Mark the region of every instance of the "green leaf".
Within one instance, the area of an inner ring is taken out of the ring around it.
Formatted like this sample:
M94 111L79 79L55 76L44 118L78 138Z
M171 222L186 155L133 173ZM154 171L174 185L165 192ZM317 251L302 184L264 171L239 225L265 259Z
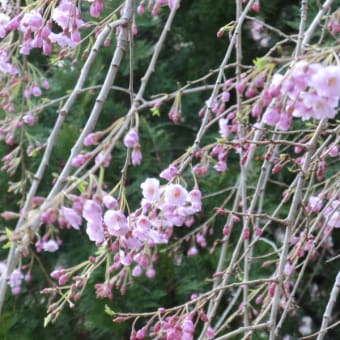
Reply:
M260 71L267 67L269 63L268 58L264 57L259 57L261 58L257 58L253 60L253 62L257 70Z
M85 191L88 184L88 182L84 181L82 181L82 183L81 181L77 187L77 188L81 194L82 193Z
M150 110L152 114L153 117L160 117L160 113L159 108L155 107L152 107Z
M10 240L12 234L12 230L10 230L10 229L6 227L5 230L7 236Z
M11 246L12 242L8 241L10 242L8 242L2 246L2 249L9 249Z
M44 328L46 328L51 321L52 318L51 315L48 315L48 316L44 318Z
M105 310L104 308L105 313L111 316L115 315L114 314L114 311L107 305L105 303Z

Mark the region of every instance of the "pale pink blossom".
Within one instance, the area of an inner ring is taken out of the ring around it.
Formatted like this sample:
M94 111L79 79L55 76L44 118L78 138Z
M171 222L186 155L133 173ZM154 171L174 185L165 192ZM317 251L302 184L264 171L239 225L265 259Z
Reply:
M59 249L59 245L58 244L55 240L51 239L42 243L42 249L47 252L55 252Z
M230 131L229 121L228 119L220 118L218 122L219 124L219 132L222 138L226 139L229 135L231 130Z
M10 21L10 17L6 14L1 12L0 15L0 38L4 38L5 37L7 33L6 26L9 22Z
M102 150L95 158L95 164L98 165L105 167L105 168L109 166L112 158L111 154L109 153L105 150Z
M103 4L102 0L94 0L91 5L90 8L90 14L91 16L96 18L100 17L101 13L103 9Z
M32 126L36 123L37 119L36 117L30 114L27 114L23 116L23 119L24 123L30 126Z
M20 288L22 281L24 278L24 276L20 270L21 269L14 269L10 275L8 284L10 285L12 292L13 295L18 295L16 294L20 293Z
M119 205L117 199L112 196L108 194L107 194L103 196L103 203L107 209L113 209L115 210L119 208Z
M141 164L142 160L142 153L141 153L139 144L138 144L134 146L131 153L131 162L133 166L136 166Z
M310 83L314 88L318 95L326 97L340 97L340 67L338 66L331 65L322 68L313 76Z
M193 246L189 248L187 252L187 256L194 256L198 254L198 251L196 247L194 246Z
M146 199L150 201L155 201L159 200L160 196L160 184L158 179L153 178L149 178L145 180L141 185L143 196Z
M267 125L274 126L277 124L280 118L280 114L277 108L273 107L267 109L264 115L263 116L263 120Z
M87 221L88 222L86 231L90 239L91 240L100 243L104 241L104 231L102 217L102 209L101 205L97 202L93 200L86 200L84 205L83 212L83 216Z
M313 212L319 212L321 209L323 204L323 200L318 196L310 196L308 204L308 208Z
M127 223L127 219L123 212L121 211L111 210L107 210L104 216L104 221L107 227L109 234L113 236L121 236L126 235L129 231L130 229Z
M65 207L61 207L63 208L60 208L59 213L63 216L67 226L72 226L74 229L79 230L81 222L81 217L74 209Z
M140 266L138 265L134 267L132 271L132 276L137 277L141 276L142 272L142 270Z
M177 184L171 184L166 188L165 192L165 196L168 203L172 205L180 206L184 204L189 196L187 191L181 185Z
M159 177L165 179L169 181L174 178L174 177L178 175L178 170L176 166L174 165L170 165L169 167L165 169L160 173Z
M20 29L22 32L26 32L28 30L34 32L38 31L41 27L43 23L43 20L41 15L38 11L34 10L31 11L26 13L25 13L21 21L20 22Z

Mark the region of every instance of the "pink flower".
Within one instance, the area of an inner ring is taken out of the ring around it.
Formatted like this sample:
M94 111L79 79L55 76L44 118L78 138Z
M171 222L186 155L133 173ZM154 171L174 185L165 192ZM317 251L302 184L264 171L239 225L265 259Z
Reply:
M138 265L134 267L132 271L132 276L137 277L141 276L142 272L142 270L140 266Z
M107 298L112 299L112 284L109 282L105 282L101 284L98 283L96 285L95 283L96 295L99 298Z
M69 226L71 226L78 231L81 223L81 216L73 209L72 208L62 207L61 209L60 207L59 213L62 214L64 218L66 223Z
M220 118L218 124L219 122L219 132L222 138L227 138L230 133L230 126L228 124L229 120L228 119Z
M143 14L145 10L144 6L144 2L142 1L141 1L137 8L137 13L138 15L142 15Z
M86 232L88 235L90 240L98 243L102 243L105 239L104 234L104 230L102 226L102 224L95 223L94 221L89 221L87 225Z
M328 155L331 157L337 157L339 154L339 150L337 146L338 145L334 145L330 146L330 147L328 151Z
M328 221L327 225L331 227L338 228L340 228L340 211L335 211L331 216L329 220Z
M195 327L193 322L191 318L190 317L186 317L183 321L182 326L182 330L184 333L188 333L192 335L193 335Z
M291 276L293 274L294 270L294 269L290 262L286 262L285 266L284 267L284 274L287 276Z
M338 103L338 102L337 98L333 97L322 97L315 93L309 93L304 96L304 104L306 108L310 109L312 118L319 119L328 118L333 119L335 116L337 112L335 109Z
M215 336L215 332L213 328L209 326L208 327L206 331L206 335L208 339L213 339Z
M38 11L34 10L29 12L25 13L20 23L20 29L22 32L26 32L28 30L34 32L38 31L41 27L43 23L43 20L41 15Z
M149 178L145 180L141 185L143 196L146 199L150 201L155 201L159 200L160 196L160 187L159 180L154 178Z
M260 10L260 1L258 0L256 0L252 6L251 5L251 10L255 11L257 14Z
M272 107L268 109L267 109L264 115L263 116L263 120L267 125L274 126L277 124L280 118L280 116L279 112L276 107Z
M79 167L83 165L87 161L87 157L86 156L82 154L79 154L73 158L71 164L74 167Z
M51 239L42 243L42 249L47 252L55 252L59 249L59 245L58 244L55 240Z
M56 221L57 217L57 210L53 209L54 208L49 208L41 214L40 218L42 223L48 224L52 224Z
M136 166L141 164L142 160L142 153L141 153L139 144L138 144L134 146L131 155L131 161L133 166Z
M12 290L13 295L17 295L20 291L20 287L23 279L24 279L24 276L20 270L21 269L14 269L10 275L8 284L9 284Z
M85 146L89 146L93 145L97 143L99 138L101 137L101 133L99 132L94 132L96 133L91 133L86 136L83 143Z
M139 137L135 129L133 128L128 131L128 132L125 136L123 141L124 145L128 148L133 148L139 141Z
M10 17L6 14L4 13L0 13L0 38L4 38L7 33L6 26L9 22L10 21Z
M163 6L167 4L168 2L168 0L156 0L156 4L160 6Z
M324 216L327 221L327 225L330 227L335 228L340 228L340 201L338 200L334 200L332 203L324 213Z
M93 200L86 200L84 205L83 212L83 216L88 222L86 231L89 236L90 240L100 243L104 241L104 232L102 218L102 209L101 205L97 202Z
M196 247L194 246L192 246L192 247L188 249L187 254L187 256L194 256L198 254L198 251Z
M13 75L18 73L18 69L14 66L8 61L9 57L7 53L8 52L2 51L0 49L0 71L1 73Z
M86 200L84 204L83 211L83 217L88 221L93 221L99 224L102 222L102 209L101 205L97 202L93 200Z
M316 196L310 196L308 204L308 207L312 212L316 212L315 213L320 211L322 207L323 201L320 197Z
M79 19L80 15L78 8L76 7L72 1L68 0L61 0L61 1L58 6L54 8L52 15L52 19L65 31L68 30L71 32L75 29L77 29L83 26L83 21Z
M105 167L105 168L109 166L112 158L111 154L109 152L108 154L106 150L103 150L96 156L95 161L96 164Z
M119 205L117 199L112 196L108 194L106 194L103 198L103 203L107 209L113 209L115 210L119 208Z
M90 7L90 14L91 16L96 18L100 17L101 13L103 9L103 4L102 0L94 0Z
M146 271L146 276L150 279L155 277L156 273L154 268L152 267L148 267Z
M49 90L49 84L47 80L45 79L44 78L41 82L41 84L42 88L47 90L48 88Z
M49 38L51 42L56 43L60 46L63 47L70 47L72 48L76 46L77 44L77 42L73 41L70 37L63 33L59 33L57 34L52 32L49 34Z
M312 78L311 81L311 86L313 86L319 96L330 97L335 97L339 98L340 94L340 67L332 65L321 68Z
M165 196L168 203L173 205L180 206L184 204L188 197L189 196L187 191L181 185L177 184L171 184L166 188L165 192Z
M228 102L230 99L230 93L228 91L224 91L223 93L222 91L221 100L224 102Z
M292 117L286 113L281 113L280 116L279 120L276 125L277 129L284 131L287 131L291 125L292 121Z
M174 177L178 175L178 170L176 166L174 165L170 165L169 167L165 169L160 173L159 177L165 179L169 181L174 178Z
M129 231L130 229L127 223L127 221L126 217L122 211L109 210L105 213L104 217L104 221L108 229L109 234L113 236L122 236L126 235Z
M215 170L219 172L223 172L227 169L227 165L226 161L222 160L220 161L218 161L214 167Z
M23 119L24 123L30 126L32 126L36 123L37 119L36 117L30 114L27 114L23 116Z

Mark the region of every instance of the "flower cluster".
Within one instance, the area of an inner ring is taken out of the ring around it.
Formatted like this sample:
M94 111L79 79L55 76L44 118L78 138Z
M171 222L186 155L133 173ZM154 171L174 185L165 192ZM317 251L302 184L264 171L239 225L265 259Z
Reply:
M159 181L154 178L148 178L141 186L143 194L143 198L141 204L141 208L127 216L120 209L117 201L114 197L107 195L103 197L102 202L98 200L93 199L85 201L82 214L87 222L87 232L91 240L99 244L104 242L106 238L114 237L119 238L120 245L125 252L132 250L136 251L142 249L145 243L152 245L156 244L167 243L172 233L172 228L184 225L190 226L194 223L193 215L201 210L201 193L197 188L189 192L179 184L168 184L165 188L161 188ZM103 206L107 209L103 215Z
M160 316L165 312L164 308L159 308L159 319L154 325L150 326L148 325L143 327L138 330L133 330L129 340L143 339L151 337L154 338L159 338L169 340L193 340L196 326L199 321L206 323L209 321L207 315L202 311L194 311L180 316L178 315L169 315L162 317ZM209 325L205 333L206 339L213 339L215 335L214 331ZM117 317L112 321L117 322L121 321L121 317Z
M169 8L172 9L174 5L175 1L176 0L149 0L147 6L147 10L154 16L158 15L160 10L160 7L168 5ZM141 15L145 12L145 0L141 0L137 8L137 12L140 16Z
M11 289L13 295L17 295L20 293L21 289L21 285L23 280L29 281L31 277L29 272L27 272L25 276L20 269L16 267L9 276L7 282ZM0 278L3 276L6 271L6 263L0 261Z
M3 13L0 18L0 37L4 38L8 32L18 30L22 33L23 38L20 50L20 54L28 55L33 48L41 48L44 55L50 55L52 48L52 43L56 43L62 47L74 47L79 44L81 39L79 29L85 27L85 23L81 20L79 9L72 0L61 0L57 6L53 7L52 12L48 21L42 14L44 9L40 8L36 8L24 13L20 13L12 18ZM95 8L92 14L100 14L100 5L101 1L96 1L90 6ZM54 22L62 32L56 33L52 31Z
M72 207L48 208L41 216L41 222L47 225L51 225L57 222L63 228L71 228L79 230L83 218L86 222L86 232L90 240L95 242L97 246L105 245L113 254L113 263L110 268L110 273L118 270L118 274L102 283L96 285L97 297L112 297L111 288L121 286L121 291L124 291L126 282L124 278L130 275L137 278L144 272L148 278L152 278L156 275L152 264L157 258L156 245L168 243L174 228L183 226L190 227L194 222L194 215L201 210L201 192L196 188L188 192L182 185L169 183L161 187L159 180L155 178L148 178L141 184L142 196L141 207L127 215L121 208L116 198L104 192L100 195L95 193L91 198L87 195L70 196ZM48 231L43 238L37 241L36 246L38 252L42 250L52 252L56 251L61 243L59 239L53 239ZM59 282L66 282L63 278L70 277L66 269L53 274ZM206 245L204 235L199 235L196 240L202 247ZM131 267L131 274L125 269Z
M330 193L329 198L332 199L331 203L323 212L324 221L329 228L340 228L340 200L332 198ZM323 207L324 203L323 195L319 194L318 196L310 196L306 210L311 213L319 213Z
M274 126L280 130L288 130L291 125L293 116L304 120L315 119L320 120L324 118L332 119L336 116L340 90L340 67L332 65L327 66L317 63L309 63L303 60L297 63L292 69L286 77L280 74L275 74L269 87L263 92L263 96L259 100L263 103L271 103L266 110L263 116L263 121L270 126Z

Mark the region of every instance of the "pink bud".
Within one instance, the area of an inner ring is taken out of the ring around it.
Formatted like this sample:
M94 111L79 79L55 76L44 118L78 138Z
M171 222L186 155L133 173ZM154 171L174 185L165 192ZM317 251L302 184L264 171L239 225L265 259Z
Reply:
M17 219L19 216L19 214L9 211L5 211L1 213L1 217L6 220Z
M222 30L221 28L216 34L217 38L219 39L223 36L224 32L223 28Z
M223 234L224 236L228 236L230 233L230 227L227 225L226 224L223 228Z
M190 248L189 249L187 252L187 256L194 256L198 254L198 251L196 247L194 246Z
M235 215L233 215L233 218L232 216L234 222L236 223L240 222L240 217L239 217Z
M268 288L268 292L271 298L272 297L273 297L275 292L276 284L277 283L273 282L269 284Z
M254 231L257 236L261 236L263 233L262 229L257 226L255 226L254 229Z
M251 5L251 10L257 13L260 11L260 4L259 0L257 0L257 2L256 0L252 6Z
M249 234L249 229L247 228L245 228L243 232L243 239L245 240L249 239L250 233Z
M213 339L215 337L215 333L214 329L210 326L208 326L208 327L205 334L206 335L208 339Z
M235 85L235 89L238 93L242 94L244 92L245 88L245 84L242 82L240 82Z
M144 3L142 0L141 2L137 8L137 13L138 15L142 15L143 14L145 10Z

